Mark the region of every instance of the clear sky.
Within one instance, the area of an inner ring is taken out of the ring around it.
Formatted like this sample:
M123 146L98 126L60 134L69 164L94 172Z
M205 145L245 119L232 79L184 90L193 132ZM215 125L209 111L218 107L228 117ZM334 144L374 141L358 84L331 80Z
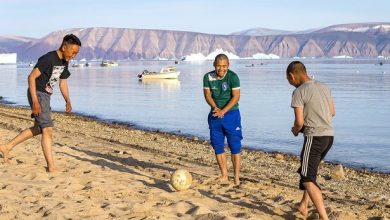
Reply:
M11 35L40 38L54 31L72 28L101 27L135 28L140 29L156 29L190 31L214 34L227 34L252 28L267 28L285 30L303 30L339 24L363 22L390 22L390 0L320 0L239 0L157 0L64 0L60 1L52 0L0 0L0 36Z

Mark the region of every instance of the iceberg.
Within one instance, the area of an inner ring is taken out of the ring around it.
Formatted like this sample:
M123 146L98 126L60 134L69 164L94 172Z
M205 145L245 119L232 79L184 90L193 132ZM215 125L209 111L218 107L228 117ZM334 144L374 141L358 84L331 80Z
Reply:
M342 59L349 59L353 58L353 57L345 55L342 55L338 56L334 56L331 58Z
M230 60L235 59L240 59L240 57L234 54L227 51L225 51L222 49L216 49L215 51L206 56L206 60L214 60L217 55L220 54L225 54Z
M280 57L278 55L272 54L257 53L252 56L254 60L255 59L280 59Z
M157 57L154 58L154 60L161 61L167 61L170 59L166 58L165 58L157 56Z
M185 61L189 61L191 62L198 61L202 61L206 60L206 58L203 54L199 53L195 54L193 54L186 56L181 60Z
M16 64L17 60L17 54L15 53L5 53L1 54L0 52L0 64Z
M185 61L201 61L210 60L214 60L217 55L219 54L223 54L227 55L229 59L240 59L240 57L234 54L227 51L225 51L222 49L216 49L215 51L211 53L206 56L205 56L201 53L193 54L186 56L182 59Z
M241 58L238 56L230 52L222 50L224 49L219 48L213 52L205 56L201 53L193 54L183 57L182 61L190 61L192 62L197 61L214 60L217 55L220 54L225 54L230 60L247 59L280 59L279 55L271 54L257 53L253 55L250 57Z

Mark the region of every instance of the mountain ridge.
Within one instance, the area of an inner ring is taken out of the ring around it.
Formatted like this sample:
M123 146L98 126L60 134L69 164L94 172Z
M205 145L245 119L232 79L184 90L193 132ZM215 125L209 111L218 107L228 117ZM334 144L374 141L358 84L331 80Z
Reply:
M377 23L367 23L353 24L333 25L306 33L296 32L285 34L275 35L255 36L242 34L236 35L230 35L210 34L186 31L119 28L102 27L76 28L55 31L39 39L33 39L23 42L15 40L14 45L5 47L0 38L0 48L6 48L7 52L16 52L20 61L28 61L35 60L44 53L58 48L63 36L70 33L77 35L83 41L78 58L94 59L139 60L148 60L161 58L166 59L180 59L186 56L200 53L206 56L219 48L241 57L251 57L256 54L274 54L282 58L297 57L329 57L340 56L365 57L390 56L390 23L379 22Z

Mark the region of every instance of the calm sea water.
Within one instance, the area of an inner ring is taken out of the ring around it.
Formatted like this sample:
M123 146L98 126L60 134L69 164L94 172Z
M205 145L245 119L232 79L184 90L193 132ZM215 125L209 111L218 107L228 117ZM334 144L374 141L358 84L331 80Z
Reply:
M70 93L74 112L93 116L110 121L119 121L132 124L141 128L158 130L208 139L207 115L209 108L203 98L202 79L204 74L212 69L212 62L187 63L183 62L175 66L182 72L178 80L157 80L139 81L136 75L145 69L158 71L162 66L173 65L173 61L139 61L135 62L121 62L119 67L109 68L100 67L96 62L91 67L79 68L69 68L72 74L69 80ZM390 64L378 65L379 60L329 60L311 59L302 61L306 64L309 73L316 79L325 82L332 88L337 114L334 119L335 133L335 142L326 159L333 162L339 162L356 167L362 167L384 172L390 172ZM293 121L293 111L290 107L291 95L294 88L288 84L285 75L285 69L290 60L241 60L231 62L231 69L240 75L241 83L241 95L240 106L244 136L243 145L248 148L292 153L299 155L303 140L302 136L294 137L290 131ZM28 105L26 95L27 77L32 68L25 65L16 66L0 66L0 95L7 101L13 102L17 105ZM60 111L64 111L64 104L57 85L52 101L52 109Z

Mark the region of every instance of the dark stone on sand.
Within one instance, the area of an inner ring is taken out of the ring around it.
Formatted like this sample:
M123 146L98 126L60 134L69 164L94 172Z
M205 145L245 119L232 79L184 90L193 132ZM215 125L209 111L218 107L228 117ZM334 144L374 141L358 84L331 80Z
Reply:
M326 180L331 180L332 179L330 175L325 175L322 177Z
M283 196L277 196L273 198L273 201L277 203L281 202L285 200Z
M368 210L379 209L382 207L378 206L380 205L375 204L371 205L368 209Z
M236 213L235 216L237 218L249 218L249 214L247 213Z

